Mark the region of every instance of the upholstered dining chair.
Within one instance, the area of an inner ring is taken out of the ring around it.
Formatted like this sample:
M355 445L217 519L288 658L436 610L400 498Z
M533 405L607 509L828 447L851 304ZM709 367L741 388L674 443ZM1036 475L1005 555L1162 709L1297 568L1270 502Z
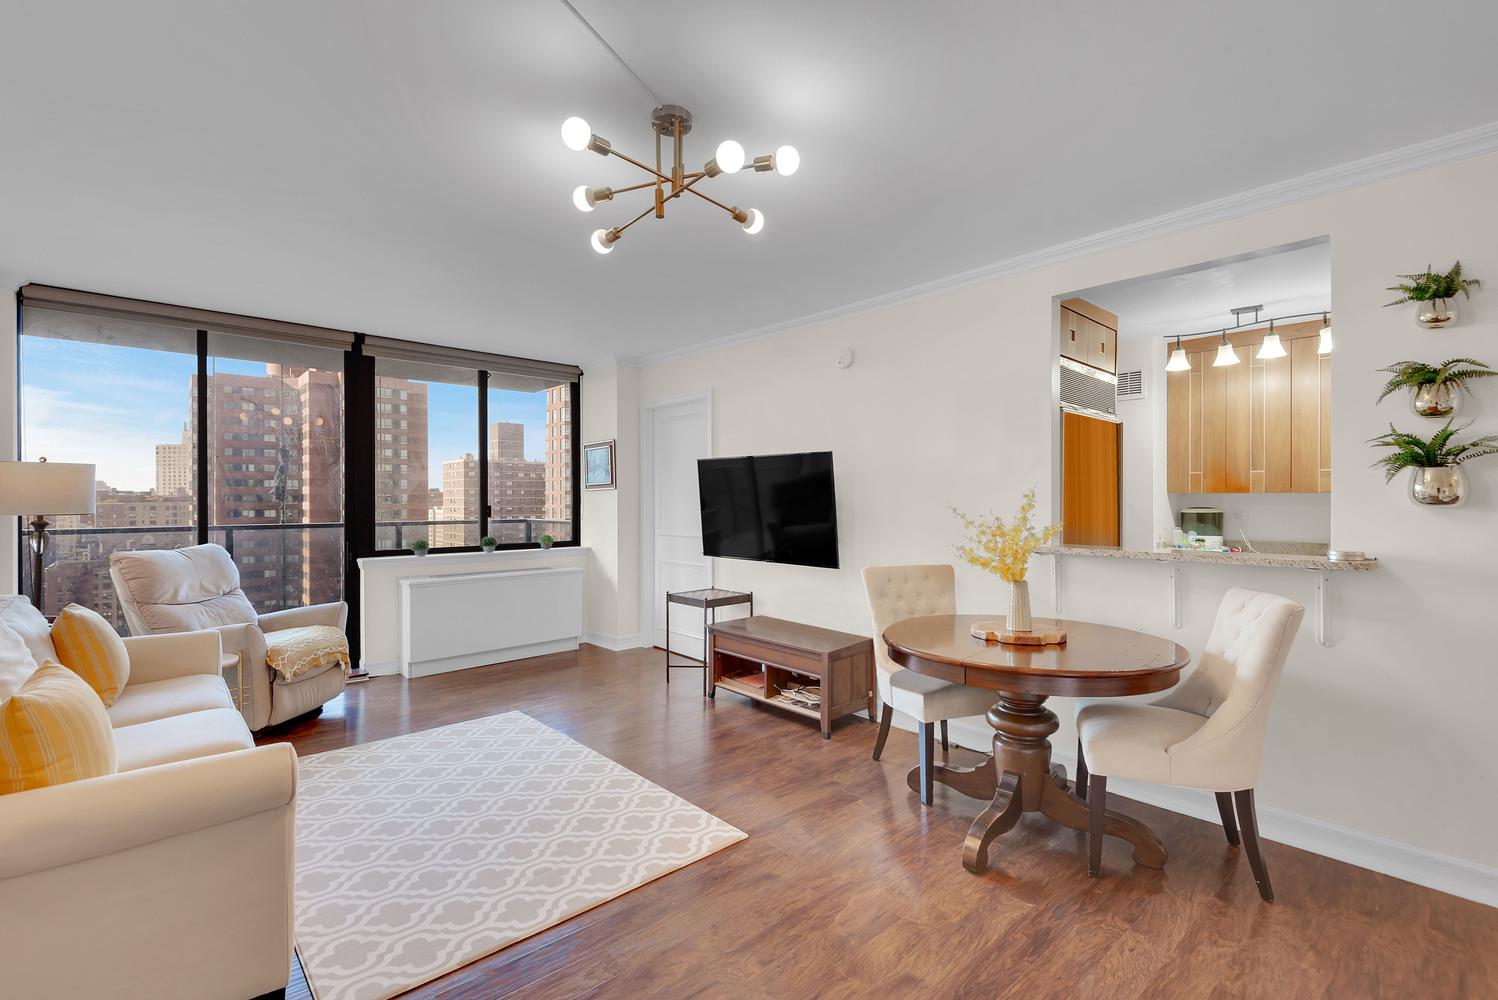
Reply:
M110 556L110 575L130 633L137 636L212 629L220 632L224 656L222 671L234 671L238 677L236 702L252 732L316 711L343 692L346 677L343 665L326 662L290 679L280 676L268 663L267 635L308 626L330 626L342 633L346 629L347 603L336 602L258 614L242 589L239 571L226 549L213 543L168 550L119 551Z
M1273 889L1259 840L1254 800L1270 708L1289 650L1305 613L1302 605L1272 594L1236 588L1225 593L1199 663L1187 680L1152 704L1098 702L1081 704L1076 715L1079 744L1077 788L1089 805L1089 875L1100 875L1102 837L1106 819L1106 782L1110 776L1213 791L1229 845L1239 846L1239 830L1261 898L1273 902Z
M874 630L876 681L881 710L873 760L880 760L896 709L917 720L922 804L933 802L934 725L940 723L942 750L949 750L948 719L984 714L997 698L992 692L944 681L905 669L892 661L880 636L887 627L906 618L955 613L955 574L952 565L873 566L864 568L863 574Z

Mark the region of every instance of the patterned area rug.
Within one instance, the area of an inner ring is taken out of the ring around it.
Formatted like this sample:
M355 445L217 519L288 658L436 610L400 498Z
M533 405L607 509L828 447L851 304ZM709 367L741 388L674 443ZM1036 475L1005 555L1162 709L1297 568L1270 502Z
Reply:
M316 1000L381 1000L397 995L731 845L747 835L625 768L521 713L514 712L302 758L297 809L296 946Z

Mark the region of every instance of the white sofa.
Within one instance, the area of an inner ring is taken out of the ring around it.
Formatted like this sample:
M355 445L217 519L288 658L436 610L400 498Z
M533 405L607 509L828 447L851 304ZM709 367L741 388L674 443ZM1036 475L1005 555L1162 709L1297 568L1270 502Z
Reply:
M118 758L117 774L0 796L0 993L20 998L175 998L243 1000L284 992L291 961L293 841L297 770L295 753L287 743L257 748L220 675L220 633L202 631L125 639L131 665L127 685L109 711ZM45 620L24 597L0 596L0 623L22 635L35 660L57 659ZM0 703L15 692L0 690Z

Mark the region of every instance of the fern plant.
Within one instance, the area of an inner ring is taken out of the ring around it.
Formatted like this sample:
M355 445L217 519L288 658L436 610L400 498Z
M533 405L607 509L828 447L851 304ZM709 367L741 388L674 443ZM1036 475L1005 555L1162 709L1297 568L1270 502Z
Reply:
M1423 386L1436 386L1449 385L1457 389L1467 389L1466 382L1476 378L1498 375L1498 371L1472 358L1452 358L1437 366L1415 361L1403 361L1378 370L1392 374L1378 399L1379 402L1401 389L1416 390Z
M1454 298L1459 291L1470 299L1470 289L1481 287L1481 279L1463 277L1461 263L1458 259L1449 271L1443 274L1434 272L1429 265L1424 273L1398 275L1405 280L1385 289L1401 293L1400 297L1385 306L1396 306L1411 302L1420 302Z
M1452 444L1453 437L1471 424L1455 429L1449 420L1444 427L1427 440L1417 435L1400 432L1391 423L1389 432L1370 439L1369 444L1394 450L1373 463L1373 467L1384 466L1387 481L1391 481L1403 470L1411 468L1432 468L1459 465L1476 458L1498 453L1498 434L1482 436L1460 444Z

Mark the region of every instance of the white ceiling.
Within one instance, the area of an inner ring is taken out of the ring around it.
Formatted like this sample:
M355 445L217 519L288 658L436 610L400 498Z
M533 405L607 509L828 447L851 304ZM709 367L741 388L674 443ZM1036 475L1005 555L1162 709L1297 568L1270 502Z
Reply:
M1262 319L1331 309L1331 244L1325 240L1306 246L1259 254L1240 260L1209 263L1184 272L1139 278L1084 290L1077 295L1118 315L1120 338L1131 339L1195 334L1233 325L1232 307L1263 305Z
M557 133L564 116L580 113L624 152L647 153L650 99L558 2L409 2L362 0L4 1L5 54L0 63L0 274L30 280L585 364L670 350L793 319L1252 187L1498 120L1498 3L1429 2L1412 29L1409 3L1312 4L1279 0L1237 5L1151 0L1112 4L761 0L754 3L578 0L578 6L661 96L694 111L689 162L704 161L720 137L738 137L753 155L787 141L801 148L804 167L794 178L747 173L707 183L720 199L766 212L766 230L752 239L704 202L673 204L666 222L642 221L606 259L588 249L591 229L630 217L617 205L583 217L568 202L577 183L632 183L631 168L565 149Z

